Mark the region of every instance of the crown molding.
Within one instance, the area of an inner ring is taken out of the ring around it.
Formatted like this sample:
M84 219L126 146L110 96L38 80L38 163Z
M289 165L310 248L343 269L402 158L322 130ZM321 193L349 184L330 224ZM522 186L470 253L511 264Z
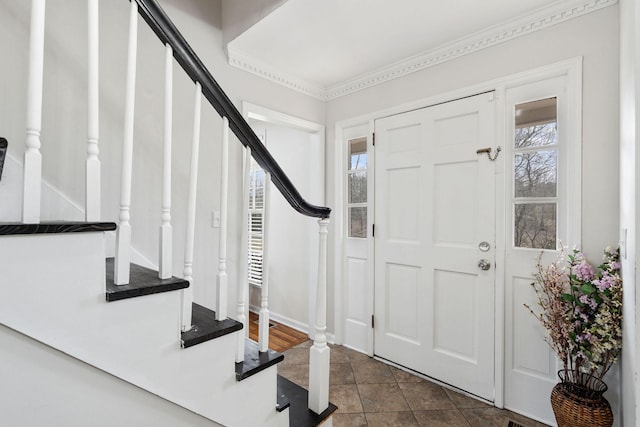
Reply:
M334 85L324 87L284 73L245 54L230 47L228 49L229 64L315 98L325 101L337 98L446 62L519 37L524 36L617 4L619 0L576 0L564 4L544 8L526 16L490 28L436 48L413 56L368 73L363 74Z
M326 88L282 72L267 64L263 63L236 49L231 46L227 46L227 52L229 64L236 67L269 80L317 99L326 100Z

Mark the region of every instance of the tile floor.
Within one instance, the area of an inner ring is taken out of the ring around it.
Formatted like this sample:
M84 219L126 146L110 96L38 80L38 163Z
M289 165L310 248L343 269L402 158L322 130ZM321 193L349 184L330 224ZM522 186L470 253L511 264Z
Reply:
M375 360L361 353L339 346L331 345L330 401L338 406L333 422L334 427L393 427L398 426L495 427L506 427L510 420L527 427L540 427L545 425L508 411L501 410ZM312 344L308 341L285 352L285 360L277 366L279 374L300 385L308 388L308 348Z

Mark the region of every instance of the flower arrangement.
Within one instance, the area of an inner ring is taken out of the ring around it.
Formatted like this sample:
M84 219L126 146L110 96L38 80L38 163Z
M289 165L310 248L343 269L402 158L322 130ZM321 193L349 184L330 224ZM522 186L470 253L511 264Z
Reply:
M534 288L542 311L537 314L529 306L525 305L540 322L547 332L546 340L564 364L563 382L570 382L591 390L604 386L603 377L616 361L622 347L622 282L620 274L619 248L607 247L604 252L603 262L597 269L592 267L586 259L583 253L576 249L567 255L564 247L555 262L546 267L541 265L540 256L537 261Z

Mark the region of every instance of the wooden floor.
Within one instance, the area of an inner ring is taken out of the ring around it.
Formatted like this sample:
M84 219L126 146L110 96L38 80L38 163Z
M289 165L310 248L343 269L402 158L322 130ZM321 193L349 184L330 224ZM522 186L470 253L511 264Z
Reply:
M308 339L307 334L273 321L270 321L269 336L269 348L278 352L283 352L300 344ZM251 312L249 314L249 338L255 341L258 341L258 314Z

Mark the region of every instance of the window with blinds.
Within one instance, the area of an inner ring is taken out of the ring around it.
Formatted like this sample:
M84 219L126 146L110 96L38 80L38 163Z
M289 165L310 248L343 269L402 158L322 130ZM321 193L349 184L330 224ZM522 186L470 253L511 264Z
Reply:
M248 238L248 280L250 284L257 286L261 286L263 282L264 231L265 193L265 172L252 158L250 169L249 191Z

